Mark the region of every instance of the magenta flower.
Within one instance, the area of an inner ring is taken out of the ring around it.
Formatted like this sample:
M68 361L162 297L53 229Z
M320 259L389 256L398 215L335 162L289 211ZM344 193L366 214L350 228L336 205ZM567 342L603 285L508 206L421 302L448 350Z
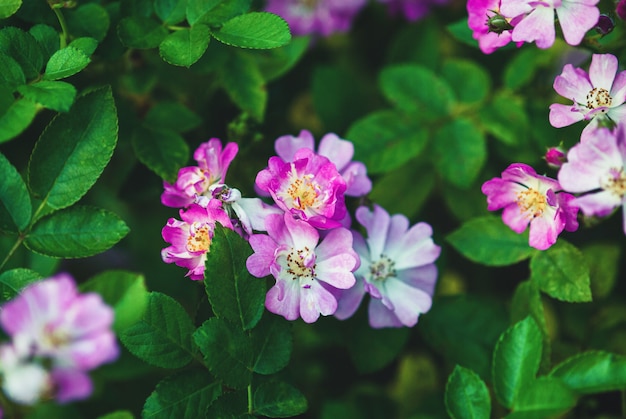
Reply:
M574 68L570 63L564 66L562 74L556 77L554 84L555 91L560 95L573 101L573 105L551 104L549 118L551 125L558 128L570 125L581 120L590 120L591 122L585 127L581 136L581 141L586 138L601 124L623 124L626 117L626 71L617 73L618 65L617 58L610 54L593 54L588 74L580 68Z
M353 231L355 249L361 260L361 265L355 274L357 282L353 288L338 292L338 308L334 316L342 320L352 316L360 304L366 292L370 294L369 313L369 323L372 328L413 326L417 323L419 315L430 310L438 270L434 264L440 253L441 248L432 242L432 229L427 223L419 223L409 228L409 221L405 216L398 214L391 216L382 208L376 205L372 211L362 206L357 209L356 218L367 231L367 241L358 232Z
M565 152L561 147L550 147L546 152L544 158L550 167L556 169L560 168L567 160Z
M57 401L64 402L86 398L91 394L92 386L87 371L114 360L119 356L119 348L111 328L114 318L113 310L104 304L100 296L94 293L79 294L72 278L66 274L61 274L28 286L14 299L5 304L0 312L0 323L12 340L11 345L3 345L0 349L0 371L3 376L3 388L7 395L19 403L32 404L45 394L53 393Z
M199 166L194 166L184 167L179 170L178 177L174 184L163 181L164 191L160 198L163 205L176 208L185 208L197 201L197 196L210 195L209 191L211 186L216 184L223 183L229 166L239 150L236 143L230 142L222 150L222 145L220 140L216 138L212 138L207 142L200 145L194 152L194 158Z
M502 0L501 10L504 15L511 17L525 15L520 21L515 24L512 33L512 41L517 42L535 42L537 47L545 49L551 47L555 40L555 10L566 42L571 45L579 45L588 30L592 29L598 21L600 13L596 5L599 0Z
M511 30L513 27L511 24L512 19L499 14L501 2L500 0L468 0L466 7L468 14L468 26L473 32L472 37L478 41L480 50L486 54L490 54L499 48L504 46L511 42ZM490 23L495 19L498 23ZM498 28L493 26L498 24Z
M504 208L502 216L503 222L517 233L523 233L530 223L529 245L540 250L545 250L554 244L558 236L564 229L571 232L577 230L578 226L577 217L578 208L571 205L574 196L568 193L562 192L558 181L538 174L528 165L520 163L516 163L509 166L502 174L502 178L494 178L482 184L482 192L487 196L488 210L492 211Z
M233 228L227 213L222 209L220 200L211 199L206 208L197 204L193 204L186 210L180 210L181 221L173 218L168 219L167 225L162 230L162 238L172 245L163 249L161 255L164 262L169 263L174 263L189 270L187 274L192 280L200 280L204 279L205 262L213 236L216 222L228 228Z
M256 178L256 185L261 191L269 193L280 208L295 217L308 222L316 228L326 229L339 227L347 212L344 195L346 188L346 183L337 170L334 163L325 157L315 154L311 149L302 148L295 153L293 162L286 163L280 157L274 156L269 159L268 168L259 172Z
M267 292L265 306L271 312L280 315L291 321L301 317L307 323L315 322L321 315L332 315L338 306L334 296L324 284L340 289L347 289L355 284L354 272L359 264L359 257L352 248L352 235L349 230L341 227L330 230L319 244L319 232L305 221L296 219L288 214L281 215L271 214L265 219L268 235L256 234L251 236L249 242L254 252L247 260L246 265L250 273L259 278L272 274L276 280L275 285Z
M388 13L393 16L400 15L404 16L405 19L412 22L416 21L424 17L429 13L431 5L441 5L446 4L449 0L377 0L381 3L387 5Z
M335 164L337 170L342 176L346 183L345 195L358 197L365 195L371 191L372 185L371 181L367 176L367 171L365 165L360 162L353 162L352 158L354 154L354 145L349 141L339 138L335 133L329 133L322 137L317 154L325 157ZM297 151L302 148L306 148L315 151L315 144L313 135L308 130L301 130L299 136L295 136L287 135L277 138L275 142L275 150L278 156L282 158L285 162L289 162L293 161Z
M599 128L583 142L579 143L570 149L567 156L568 160L561 168L558 174L558 178L565 191L576 193L583 193L570 203L576 206L587 216L596 216L603 217L608 215L616 208L624 205L626 192L626 137L624 128L620 127L617 131L612 131L606 128ZM624 230L626 235L626 210L623 206Z
M289 25L293 35L320 35L326 37L337 32L347 32L350 28L354 18L366 3L366 0L319 0L315 1L295 0L268 0L265 9L267 11L278 15L285 19Z

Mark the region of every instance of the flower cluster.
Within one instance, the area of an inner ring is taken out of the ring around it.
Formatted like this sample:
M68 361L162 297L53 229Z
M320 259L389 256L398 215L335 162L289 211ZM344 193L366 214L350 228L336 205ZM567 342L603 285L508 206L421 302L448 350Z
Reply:
M190 203L180 211L181 220L171 219L163 229L163 238L172 245L162 250L162 260L187 268L189 278L197 280L204 278L204 262L210 255L210 246L216 222L237 232L248 241L253 251L246 263L248 271L255 277L273 276L275 283L266 294L265 306L271 312L292 320L301 318L308 323L315 322L321 316L334 315L341 319L349 318L357 309L366 292L370 294L370 323L372 327L415 326L419 315L430 308L437 272L434 263L441 249L433 243L431 227L422 222L410 228L408 219L400 215L390 216L381 208L375 205L373 212L363 205L356 210L356 221L368 231L367 242L359 232L351 230L352 219L346 205L346 197L363 197L373 188L364 164L352 160L354 152L353 144L331 133L324 135L316 149L313 135L304 129L296 136L287 135L278 138L274 145L277 155L269 158L267 166L256 175L255 186L258 193L272 203L267 203L259 198L242 198L239 191L224 184L224 175L233 157L227 150L236 150L236 145L230 142L223 150L218 140L213 139L200 147L212 151L212 164L202 165L200 159L198 168L183 168L175 185L164 183L163 203L173 203L169 197L178 197L175 202ZM202 173L202 178L186 179L188 172Z
M31 284L14 299L6 303L0 312L0 324L12 341L0 345L0 375L2 379L2 389L7 398L18 404L32 405L43 399L55 399L59 404L87 398L92 392L92 383L87 372L105 363L114 361L118 356L119 350L115 336L111 329L114 317L113 309L104 304L100 296L94 293L79 294L72 278L65 273Z
M593 54L589 72L566 64L561 74L555 78L554 89L560 95L573 100L573 105L555 104L550 105L550 123L557 128L566 126L584 120L589 122L582 131L580 141L566 153L560 148L550 148L545 157L549 165L559 169L557 179L539 175L530 167L522 163L513 164L502 173L502 177L489 180L483 184L482 190L487 196L489 210L503 209L503 221L513 230L521 234L530 224L529 245L543 251L555 243L558 235L564 230L572 232L578 229L577 215L579 211L588 217L604 217L609 215L626 200L626 71L617 73L618 63L616 57L610 54ZM626 235L626 210L624 210L624 230Z

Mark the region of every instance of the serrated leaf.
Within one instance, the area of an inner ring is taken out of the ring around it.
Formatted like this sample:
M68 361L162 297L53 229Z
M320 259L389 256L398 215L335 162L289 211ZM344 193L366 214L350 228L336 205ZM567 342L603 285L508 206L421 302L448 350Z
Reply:
M142 418L177 419L189 419L204 418L207 408L222 394L222 387L220 383L213 380L206 370L190 370L166 378L159 383L156 388L147 399L142 409Z
M120 335L120 339L126 348L135 356L152 365L164 368L180 368L190 363L194 355L192 336L195 329L193 323L181 305L175 300L167 295L156 292L151 292L148 297L148 304L143 316L139 321L124 330Z
M50 208L59 209L71 205L80 199L92 186L99 177L112 156L117 140L117 113L110 88L103 88L89 93L77 99L71 113L57 115L48 126L38 140L32 153L28 168L28 182L33 195L45 201Z
M11 57L3 53L0 53L0 67L2 70L0 73L0 84L4 85L13 90L16 86L23 85L26 81L24 74L19 64Z
M0 118L0 143L13 139L24 131L30 124L33 120L38 110L38 105L30 100L22 98L14 101L13 103Z
M140 274L124 271L113 270L103 272L95 276L80 286L81 292L96 292L101 295L105 303L113 308L115 312L115 320L113 326L114 331L118 334L141 319L147 307L148 301L148 292L146 286L144 277Z
M145 118L144 123L147 127L168 129L179 133L183 133L191 130L197 127L202 123L202 119L198 115L182 104L177 102L159 102L149 110Z
M68 46L55 52L47 63L43 78L46 80L56 80L66 78L79 72L87 66L90 62L90 58L83 51L71 46Z
M85 3L67 13L66 18L70 31L74 37L89 37L94 38L99 42L103 41L106 36L110 26L111 20L108 12L102 5L94 3Z
M271 418L280 418L296 416L302 414L307 411L308 405L307 400L299 390L284 382L279 381L277 382L267 382L260 385L255 392L253 406L254 413Z
M43 24L36 24L29 29L29 33L33 36L39 45L43 54L43 63L47 62L52 55L58 50L60 49L60 34L51 26Z
M163 60L173 65L188 67L200 59L205 52L209 44L210 39L210 32L208 27L204 25L196 25L189 28L185 28L174 32L168 35L159 45L159 52Z
M451 418L456 419L478 419L482 418L489 419L491 411L491 401L487 387L481 378L471 370L458 365L456 365L447 382L445 393L445 403L447 411Z
M515 401L512 413L506 416L506 419L533 419L559 416L574 407L577 401L576 395L557 379L550 377L541 377L528 383L521 389L518 397Z
M168 29L149 17L132 16L123 18L118 25L117 32L122 44L130 48L147 49L158 47L163 40L169 33Z
M499 217L488 216L473 219L465 223L458 229L448 235L446 239L453 247L467 258L475 262L490 266L507 266L521 261L530 257L535 251L529 247L527 237L516 233L503 223Z
M394 111L385 110L372 113L354 123L347 132L346 137L355 144L355 160L364 162L369 173L386 173L401 166L418 155L424 148L428 140L428 133L419 121Z
M31 202L26 185L16 168L8 161L4 155L0 153L0 184L0 230L16 231L15 227L21 232L27 227L31 220L32 210Z
M281 370L288 365L292 350L293 342L291 323L277 316L270 315L266 315L252 331L251 337L254 356L252 368L255 373L266 375L275 373Z
M248 393L244 390L237 391L231 391L220 396L209 408L206 413L206 418L233 419L254 419L257 417L248 413Z
M501 336L497 343L494 351L492 368L494 391L498 399L503 406L510 408L514 405L518 396L530 383L534 381L540 364L542 348L542 337L541 332L532 317L528 317L508 328Z
M43 55L40 46L32 35L22 30L15 27L6 27L0 30L0 52L12 57L21 67L28 81L39 76L39 72L43 64Z
M182 22L185 18L188 0L155 0L154 5L154 9L157 16L165 23L169 25L174 25Z
M74 206L53 213L37 221L23 243L32 251L53 257L66 258L80 258L95 255L109 249L124 237L130 231L125 223L115 214L107 210L81 206Z
M546 251L535 253L530 263L531 279L542 291L554 298L569 302L586 302L592 300L589 272L589 268L581 252L574 246L564 240L560 240Z
M435 165L441 177L457 187L467 189L473 184L481 170L487 158L487 150L485 137L478 127L469 119L459 117L448 123L436 131L433 141L433 156Z
M263 120L267 99L267 92L265 86L265 81L252 57L242 54L237 51L230 55L224 64L219 68L222 84L231 99L239 108L248 113L256 120L260 122Z
M289 43L291 39L291 36L287 22L279 16L271 13L263 12L253 12L237 16L223 23L219 29L211 32L216 39L225 44L242 48L261 49L268 49L280 47Z
M589 394L613 391L626 389L626 357L602 351L589 351L572 356L554 367L549 376L558 378L569 388L579 393L585 394Z
M172 183L176 180L179 169L186 164L189 157L189 148L185 140L176 132L166 129L153 129L146 126L136 128L131 139L133 148L138 159L150 169L162 178Z
M216 315L226 319L244 330L252 329L259 321L264 310L266 287L265 282L254 277L249 273L246 267L246 260L252 253L249 244L235 232L220 225L216 225L210 251L207 255L205 272L208 272L204 281L207 294L213 310Z
M68 83L57 81L49 81L43 80L33 84L19 86L17 91L26 98L41 105L46 108L61 112L68 112L74 102L76 95L76 88L72 85Z
M188 0L186 13L188 21L190 25L201 24L216 26L236 16L246 12L250 9L251 0Z
M69 47L72 47L81 51L87 56L91 56L94 52L98 45L98 41L91 37L81 37L73 40L69 45Z
M252 365L253 355L251 343L247 335L239 328L220 318L210 318L201 325L193 334L193 338L203 355L205 363L212 373L226 384L236 389L242 389L250 385L252 378Z
M444 64L442 70L442 75L454 92L459 102L470 104L474 104L482 102L487 96L491 87L491 80L489 75L486 70L482 67L469 60L449 59Z
M39 273L29 269L17 268L0 273L0 301L2 303L14 298L22 289L30 284L42 279L42 277Z
M534 283L528 280L522 282L517 286L511 302L511 319L514 323L520 321L529 316L533 318L540 329L543 337L542 366L548 368L550 364L551 344L548 328L546 321L544 308L540 292Z
M13 15L19 9L22 4L22 0L0 0L0 19L4 19L9 17Z

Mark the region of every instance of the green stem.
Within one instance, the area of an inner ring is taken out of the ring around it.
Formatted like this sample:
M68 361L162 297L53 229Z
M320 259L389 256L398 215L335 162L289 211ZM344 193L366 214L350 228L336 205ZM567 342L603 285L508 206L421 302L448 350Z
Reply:
M1 270L19 247L22 243L24 239L24 238L21 234L16 241L13 246L9 251L4 259L0 265L0 270Z
M60 9L55 7L52 8L52 9L57 17L58 20L60 24L62 32L60 36L60 48L62 49L66 47L69 33L65 19Z
M253 414L253 405L252 388L252 384L249 384L247 388L248 402L248 412L249 414Z

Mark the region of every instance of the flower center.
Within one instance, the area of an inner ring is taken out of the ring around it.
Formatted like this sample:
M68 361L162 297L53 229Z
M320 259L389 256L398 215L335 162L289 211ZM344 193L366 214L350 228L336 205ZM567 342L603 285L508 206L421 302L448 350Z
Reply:
M542 215L547 205L547 200L545 195L536 190L532 188L529 188L525 190L517 193L517 198L516 202L522 213L528 213L531 219Z
M619 197L625 196L626 192L626 176L623 169L618 169L612 168L604 179L601 180L601 187L605 190L607 190L612 193Z
M306 279L313 280L315 277L315 270L316 266L315 259L315 254L312 253L309 248L305 246L304 249L294 249L293 247L286 257L287 263L286 270L288 274L292 276L292 280L301 279Z
M191 225L189 237L188 235L187 240L187 247L188 251L192 252L205 251L209 251L211 240L209 228L208 224L203 224L198 226L198 222Z
M592 110L601 107L610 107L612 103L612 98L607 90L603 88L599 88L595 87L586 95L587 104L587 108Z
M312 182L313 175L308 174L293 179L286 193L291 202L291 206L299 210L304 210L314 205L319 194L316 183Z
M383 254L380 259L376 261L371 263L369 269L370 274L370 278L375 281L383 281L390 277L396 276L395 266L395 262Z

